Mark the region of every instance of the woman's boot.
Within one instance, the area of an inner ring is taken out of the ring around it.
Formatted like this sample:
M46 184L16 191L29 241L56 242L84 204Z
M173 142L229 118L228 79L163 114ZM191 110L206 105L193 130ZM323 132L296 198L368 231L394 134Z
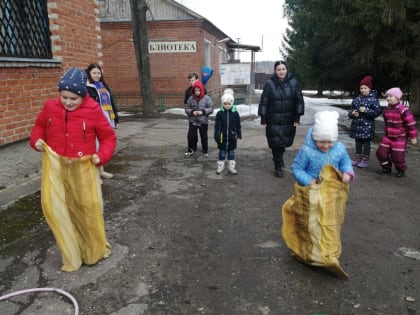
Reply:
M283 165L282 160L280 161L276 161L274 162L275 166L275 176L278 177L283 177L282 165L282 163Z

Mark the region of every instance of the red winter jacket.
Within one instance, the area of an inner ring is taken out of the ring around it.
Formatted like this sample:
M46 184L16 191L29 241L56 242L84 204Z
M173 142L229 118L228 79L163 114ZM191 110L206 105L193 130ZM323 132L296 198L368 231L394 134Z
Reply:
M35 144L38 139L43 139L50 146L53 151L62 156L75 158L96 153L100 159L100 165L106 164L111 158L114 152L116 145L116 135L113 129L110 125L97 102L87 95L83 100L80 106L72 111L67 111L62 104L59 97L55 99L50 99L46 101L45 105L36 120L30 139L30 144L36 151ZM98 152L96 152L96 138L98 138L100 146Z

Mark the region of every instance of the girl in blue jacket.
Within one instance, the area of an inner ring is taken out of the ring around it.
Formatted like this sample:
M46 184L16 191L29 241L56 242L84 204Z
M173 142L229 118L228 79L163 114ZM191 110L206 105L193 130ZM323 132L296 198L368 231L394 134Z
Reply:
M303 147L300 149L291 166L292 173L297 182L302 186L310 186L316 184L319 180L319 175L323 167L328 164L332 165L343 174L342 182L348 183L355 177L351 160L343 143L337 141L338 135L338 120L339 114L335 111L323 111L315 113L315 123L312 129L311 127L306 136Z
M348 113L348 117L352 119L350 131L350 137L355 139L355 156L352 161L352 165L361 168L365 168L368 166L368 162L371 150L371 141L373 140L375 133L375 118L379 116L381 112L380 104L375 90L372 90L372 76L365 76L360 82L360 94L352 102L351 107Z

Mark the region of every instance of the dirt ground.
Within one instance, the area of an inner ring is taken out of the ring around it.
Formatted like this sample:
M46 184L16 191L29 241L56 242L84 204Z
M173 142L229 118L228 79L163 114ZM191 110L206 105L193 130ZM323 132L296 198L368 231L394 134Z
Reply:
M264 315L291 314L420 314L420 193L420 147L409 146L407 156L409 169L405 178L375 174L378 165L373 155L368 169L356 169L356 179L351 185L345 220L342 230L342 252L340 263L351 278L344 280L321 268L307 266L293 258L280 236L281 218L280 208L293 192L294 180L289 170L290 164L302 142L307 129L312 123L309 118L299 128L294 146L288 149L285 156L286 169L284 178L274 178L270 152L267 147L263 128L254 120L243 121L243 138L236 149L238 175L216 174L217 149L210 137L210 159L198 154L185 159L187 121L183 119L144 118L122 123L118 131L119 142L117 152L106 170L115 174L113 179L104 180L105 219L108 239L114 251L112 256L91 267L83 266L78 272L61 273L60 256L54 240L40 213L39 193L30 194L0 212L0 296L17 290L39 287L60 288L70 293L78 303L80 314L114 315L147 314L260 314ZM75 314L70 300L54 293L24 295L0 302L0 314ZM343 122L340 136L352 154L353 142L348 138L346 127L347 122ZM213 131L212 124L209 128L209 136ZM312 117L309 109L305 115ZM378 146L375 141L372 152Z

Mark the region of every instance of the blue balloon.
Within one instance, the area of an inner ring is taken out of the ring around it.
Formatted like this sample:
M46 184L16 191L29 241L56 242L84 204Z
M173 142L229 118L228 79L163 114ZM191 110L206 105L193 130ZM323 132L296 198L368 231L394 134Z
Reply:
M201 70L201 78L204 86L211 77L213 73L213 69L211 67L203 66Z

